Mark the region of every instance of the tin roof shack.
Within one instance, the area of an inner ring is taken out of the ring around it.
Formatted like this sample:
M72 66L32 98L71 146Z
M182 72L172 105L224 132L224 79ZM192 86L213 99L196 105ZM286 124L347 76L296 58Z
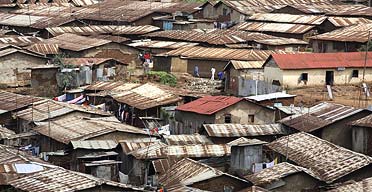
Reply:
M32 129L40 134L40 152L51 152L59 150L64 150L69 146L67 146L71 141L86 140L117 140L143 138L148 137L147 133L141 129L124 124L117 121L107 120L103 118L87 118L72 116L68 117L64 117L46 122L41 123L36 127Z
M204 135L200 135L196 133L197 134L187 135L164 135L165 144L166 143L169 145L193 145L202 144L206 145L213 144L213 142Z
M314 174L309 170L305 168L298 166L285 162L284 162L273 166L274 167L267 168L259 172L249 175L245 176L245 178L253 183L254 185L259 186L271 191L294 191L315 190L320 183Z
M18 133L27 132L38 123L42 122L46 122L50 120L61 119L71 117L107 117L112 115L108 113L88 106L71 104L49 100L45 100L38 102L31 106L26 109L19 111L15 114L18 122L17 123L18 126L15 131Z
M147 83L129 90L122 91L111 95L117 104L115 110L116 114L120 114L119 119L123 122L140 127L144 126L143 122L139 117L152 117L159 118L160 116L161 107L172 105L176 105L182 101L182 97L178 96L180 95L172 89L166 86L152 83Z
M124 79L127 74L127 68L128 64L122 62L124 61L112 58L64 58L62 62L66 65L70 65L80 67L81 73L85 74L85 83L90 84L94 82L98 81L117 80Z
M246 97L246 99L259 103L260 105L274 107L279 106L289 106L294 104L294 102L296 95L293 95L282 92L277 92L273 93L266 94L260 95L258 95Z
M178 185L187 186L201 190L221 192L226 190L233 191L238 191L245 188L249 187L253 184L245 180L223 172L216 169L200 162L192 160L188 158L184 158L171 166L165 174L159 176L159 182L169 190L170 189Z
M215 143L219 144L233 142L233 140L243 137L251 139L258 139L263 141L270 142L280 137L280 136L287 135L287 130L280 124L264 124L260 125L246 124L234 124L228 123L230 124L203 124L206 133L211 140Z
M16 112L24 109L31 105L35 102L38 102L44 99L36 97L33 96L25 95L23 95L9 92L1 91L0 92L0 123L1 125L5 125L9 128L16 126L17 124L12 116L12 114Z
M252 169L252 165L255 163L262 163L263 161L263 144L264 144L268 143L257 139L251 139L242 138L235 140L228 144L231 146L231 155L230 170L228 171L238 173L238 175L244 175L248 173L251 173Z
M279 121L285 126L295 132L301 131L310 133L323 139L340 146L350 149L352 149L352 128L347 124L358 119L365 117L371 113L370 111L347 106L340 104L328 103L324 102L314 106L310 107L309 112L304 114L295 115L287 117Z
M367 178L357 182L355 181L347 181L343 183L341 183L335 186L330 188L331 189L326 191L328 192L344 192L361 191L367 191L371 190L372 180L372 178Z
M134 68L139 65L142 64L138 58L139 51L137 49L118 43L108 40L96 38L77 35L76 34L64 33L64 34L45 40L44 43L49 44L57 44L60 50L64 53L70 57L75 58L93 57L98 58L113 58L129 64L129 68Z
M368 156L349 150L304 132L300 132L287 136L282 137L277 140L267 144L269 148L287 158L298 165L312 171L315 176L320 180L328 184L350 180L358 181L371 176L371 168L372 158Z
M49 60L42 55L29 51L18 48L13 48L10 47L0 50L0 76L1 74L0 84L4 86L9 86L14 87L21 86L25 86L30 84L31 74L30 67L46 64L47 62Z
M59 70L59 66L51 65L41 65L39 66L31 67L31 82L32 94L37 96L46 97L54 97L55 95L59 95L60 91L60 89L58 86L57 78L57 74Z
M330 32L317 35L310 37L312 47L314 52L324 53L331 52L354 52L358 51L361 47L367 43L369 38L368 37L369 32L372 28L372 24L364 24L354 25L347 27L341 28Z
M352 150L361 153L371 156L372 154L372 141L371 143L372 135L372 114L367 116L360 119L354 121L350 123L350 126L352 126Z
M194 101L181 105L176 108L175 119L177 121L174 127L171 127L171 131L178 134L185 134L196 133L201 131L203 124L233 123L250 124L257 124L274 123L275 119L274 110L254 103L241 98L230 96L206 96Z
M365 63L365 52L351 52L349 53L327 53L289 54L272 54L266 61L264 65L264 76L267 83L279 85L286 88L294 88L306 86L342 85L349 84L357 84L362 82L363 76L363 70ZM372 60L368 59L366 64L365 77L366 82L372 82ZM367 57L372 57L372 52L369 52Z
M15 179L9 182L13 189L14 190L19 190L27 192L54 191L89 191L96 192L100 191L104 192L115 191L144 191L143 189L129 185L124 184L95 177L90 175L72 171L62 168L55 168L39 172Z
M239 85L243 84L241 83L242 79L257 80L263 80L263 67L264 61L244 61L232 60L227 63L223 70L225 73L225 84L224 89L225 87L225 93L238 96L246 96L248 95L243 95L242 91L243 87Z
M118 158L118 153L114 151L116 151L118 145L117 141L113 140L79 140L77 141L71 141L68 147L67 151L71 157L70 166L70 170L77 171L84 173L90 174L99 178L101 178L114 181L118 181L119 169L118 164L122 162L116 161Z
M229 63L230 60L247 61L263 61L267 59L271 53L275 53L275 51L259 50L236 49L224 48L210 48L195 46L191 47L181 48L164 53L156 55L154 61L154 70L172 72L188 73L193 75L194 73L195 66L198 66L199 72L200 77L210 77L211 73L211 69L213 66L216 70L216 74L223 71L225 66Z

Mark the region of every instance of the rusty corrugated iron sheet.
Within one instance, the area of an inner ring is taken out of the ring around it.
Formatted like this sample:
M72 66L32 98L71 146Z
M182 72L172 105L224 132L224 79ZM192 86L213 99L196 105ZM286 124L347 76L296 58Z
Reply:
M322 128L326 126L346 118L356 114L363 111L363 109L360 109L349 106L347 106L340 104L324 102L309 108L309 113L290 116L280 120L281 123L287 126L295 129L301 131L307 132L311 132Z
M328 17L328 21L330 21L334 26L339 27L344 27L359 24L365 24L372 23L372 20L367 19L359 17Z
M310 171L305 168L298 166L285 162L272 166L274 167L267 168L262 170L262 171L249 175L245 176L246 179L250 181L255 185L264 186L264 185L268 185L279 180L291 175L301 172L306 172L304 173L311 175L309 176L313 176L317 177Z
M151 83L147 83L130 90L125 91L112 94L112 97L118 102L126 104L142 110L147 109L159 106L173 104L178 102L182 100L182 99L179 95L175 94L171 91L163 88L163 87L156 84Z
M355 181L347 181L344 183L342 183L334 187L333 189L327 190L327 192L351 192L358 191L363 192L372 191L372 178L367 178L357 182Z
M372 67L372 61L368 59L366 63L365 63L365 59L366 53L364 52L340 52L336 53L320 53L298 54L297 53L291 54L272 54L271 58L273 59L279 68L283 70L290 69L328 69L341 67L350 68L363 68L365 64L366 64L367 67ZM368 52L367 56L370 58L372 57L372 52Z
M167 145L166 144L159 142L155 142L157 143L151 143L151 144L133 151L130 153L129 154L133 156L137 159L141 159L145 160L150 159L159 159L166 158L167 156L167 151L163 149L167 147Z
M17 94L9 92L1 91L0 92L0 109L3 110L8 111L12 111L26 107L32 105L32 103L38 102L44 100L44 99L36 97L25 95Z
M105 25L90 25L88 26L66 26L56 27L46 28L46 29L51 35L56 36L66 33L70 33L80 35L93 35L106 34L127 35L140 35L155 31L161 29L157 27L149 25L141 26L127 26Z
M259 69L263 68L263 63L264 65L265 61L243 61L235 60L231 60L230 62L233 66L234 68L238 70L245 69Z
M113 140L88 140L84 141L71 141L71 143L73 147L73 149L104 149L106 150L111 149L115 149L118 145L117 141Z
M28 175L11 181L9 184L13 187L20 190L25 191L31 192L50 191L63 191L65 192L70 191L93 190L93 188L98 187L102 185L117 187L124 191L145 191L139 188L124 184L106 180L99 178L86 174L72 171L59 167L60 168L55 168Z
M26 46L31 45L33 44L43 42L41 41L45 40L39 37L27 36L18 36L10 35L8 36L1 36L0 39L0 43L16 45L17 46Z
M284 135L288 132L280 125L282 124L268 124L260 125L238 124L203 124L204 128L207 132L209 137L237 137L254 136L275 135Z
M364 16L371 16L372 14L372 8L362 5L356 5L336 4L288 4L287 6L298 10L307 14L322 14L334 16L345 16L349 17L353 16L357 17Z
M87 106L71 104L64 103L51 100L43 100L39 102L34 102L34 104L26 109L23 110L16 113L17 118L23 119L25 120L38 122L47 120L49 118L53 118L57 117L62 116L75 111L78 112L85 113L102 116L111 116L111 114L98 109Z
M311 30L316 26L312 25L294 24L282 23L274 23L254 22L246 22L239 24L233 28L235 28L241 30L257 32L275 32L279 33L298 34L303 34L310 31Z
M276 152L288 157L288 160L295 162L298 165L306 168L312 171L316 177L325 182L330 183L362 168L372 163L372 158L368 156L346 149L312 135L304 132L300 132L292 135L282 137L266 145Z
M184 58L196 59L215 60L220 60L227 61L231 60L250 61L263 61L267 59L271 54L278 53L284 53L284 51L259 50L247 49L241 49L219 48L210 48L204 47L197 46L193 47L187 47L169 51L165 53L159 54L156 56L178 56Z
M314 25L319 25L323 23L327 18L326 16L316 15L295 15L291 14L271 13L258 13L253 15L247 18L249 20L261 22L268 22L287 23L301 24Z
M185 145L202 144L213 144L211 140L209 140L206 136L197 134L193 134L191 135L172 135L164 136L165 139L167 144L170 145Z
M76 35L77 34L64 33L64 34L54 37L50 39L46 39L43 43L50 44L57 44L61 50L62 49L63 49L75 51L80 51L104 45L110 43L111 41L106 40Z
M131 40L128 38L117 35L93 35L88 37L94 38L107 40L118 43L123 43Z
M159 175L161 175L167 172L170 167L175 163L178 162L174 159L169 158L165 159L160 159L152 161L152 164L156 173Z
M94 91L109 91L114 89L119 90L126 91L134 88L138 86L140 86L140 84L134 83L125 83L117 81L118 82L98 82L94 84L90 85L85 88L85 90Z
M196 113L201 114L210 115L244 100L243 98L240 98L232 96L207 96L203 97L185 104L181 105L176 108L176 110L181 111Z
M248 183L248 181L239 178L229 174L223 172L207 165L194 160L187 158L185 158L172 165L166 173L159 176L159 183L160 183L168 188L177 185L181 184L186 185L190 185L194 183L221 176L223 175L235 180L239 180L241 182Z
M199 43L182 42L164 41L155 41L149 40L151 41L146 41L134 42L127 45L130 46L140 48L150 48L167 49L177 49L183 47L190 47L199 45Z
M273 38L271 39L255 40L255 42L266 45L278 46L283 45L308 45L309 43L305 41L297 39L291 38Z
M221 144L199 144L195 145L171 145L167 147L163 148L163 153L170 157L175 158L191 157L195 158L206 157L218 157L229 156L231 152L230 146L229 145Z
M372 128L372 115L367 116L365 117L352 122L351 125L361 127L367 127Z
M244 137L240 137L240 138L234 140L228 143L227 144L227 145L232 146L241 146L256 145L260 145L267 144L267 142L259 140L260 139L249 139Z
M39 53L44 55L51 54L59 54L59 48L57 44L50 44L36 43L38 44L33 44L27 48L28 50Z
M339 29L326 33L320 34L315 36L309 37L309 39L316 40L334 41L347 42L357 42L364 43L368 41L368 31L372 30L372 24L358 24L360 25L355 25Z
M152 144L160 142L161 141L155 138L143 138L143 139L125 140L119 141L120 144L124 153L128 155L130 153L138 149L143 148Z
M102 135L114 132L123 132L127 133L145 135L149 135L141 129L128 125L117 122L100 120L81 118L83 117L62 117L58 119L50 121L50 125L46 122L40 123L33 129L38 133L51 138L62 143L68 144L70 142L76 140L84 140L96 137Z

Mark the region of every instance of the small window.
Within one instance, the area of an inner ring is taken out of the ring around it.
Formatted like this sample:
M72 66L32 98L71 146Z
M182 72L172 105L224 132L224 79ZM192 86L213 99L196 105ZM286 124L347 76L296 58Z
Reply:
M358 78L359 76L359 70L353 70L352 73L352 77L354 77Z
M254 123L254 115L250 114L252 115L248 115L248 123Z
M225 8L223 8L223 16L226 16L227 14L227 9Z
M304 81L308 81L308 73L302 73L301 76L301 80Z
M232 122L231 115L232 114L225 114L225 123L231 123Z

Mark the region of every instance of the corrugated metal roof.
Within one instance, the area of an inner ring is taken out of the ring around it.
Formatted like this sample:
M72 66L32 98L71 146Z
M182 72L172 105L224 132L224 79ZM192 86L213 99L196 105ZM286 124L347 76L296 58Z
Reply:
M166 158L167 156L167 151L162 149L167 148L167 145L163 143L159 142L154 142L156 143L151 143L151 144L133 151L130 153L129 154L133 156L137 159L144 159L142 160L151 159L155 159Z
M109 61L112 61L116 63L117 64L125 64L120 61L116 59L112 58L65 58L63 59L64 63L64 64L78 66L88 66L99 65Z
M366 52L339 52L337 53L319 53L297 54L298 53L290 54L272 54L272 58L280 69L284 70L289 69L289 70L294 69L335 69L339 67L344 67L346 68L351 67L355 68L356 67L362 68L365 64L365 58ZM372 67L372 60L368 59L366 65L368 67ZM368 52L367 58L372 58L372 52Z
M281 92L277 92L273 93L265 94L261 95L257 95L253 96L245 97L247 99L253 100L258 102L268 100L287 98L293 98L297 96L295 95L293 95Z
M291 24L285 23L275 23L255 22L245 22L240 24L239 24L233 28L235 28L241 30L251 31L256 32L273 32L282 33L297 34L301 34L305 33L309 31L315 27L314 25Z
M333 123L351 116L363 111L363 109L360 109L349 106L347 106L340 104L323 102L310 108L309 113L302 114L290 116L280 120L281 123L289 127L296 129L300 131L311 132L324 127Z
M255 42L266 45L273 45L271 46L278 45L276 46L283 45L305 45L310 44L307 42L302 40L291 38L273 38L271 39L255 40Z
M1 36L0 39L0 43L16 45L17 46L28 46L37 43L39 43L45 39L39 38L41 37L25 36L16 36L10 35L8 36Z
M256 13L249 17L248 16L248 20L259 21L265 21L283 23L305 24L312 25L319 25L323 23L327 18L326 16L316 15L295 15L291 14L273 13Z
M129 154L134 151L141 148L145 148L145 147L150 145L153 144L160 142L161 141L156 138L142 138L144 139L127 140L123 140L119 141L120 144L124 153L128 155Z
M235 104L243 100L242 98L239 98L231 96L206 96L201 98L179 106L175 110L182 111L191 112L201 114L210 115Z
M238 137L253 136L274 135L284 135L288 132L280 125L282 124L271 124L259 125L237 124L203 124L204 127L210 137Z
M357 182L352 180L353 181L347 181L344 183L337 186L333 189L327 190L327 192L363 192L372 191L372 178L367 178Z
M0 92L0 109L2 110L11 111L19 109L32 105L32 103L37 102L42 100L44 99L36 97L25 95L17 94L9 92L1 91Z
M36 53L26 50L24 50L16 48L8 48L0 50L0 57L2 57L16 53L19 53L28 55L41 58L45 58L46 61L46 58L42 55L38 55L40 54Z
M354 126L365 127L367 127L372 128L372 114L370 115L365 117L352 122L351 124Z
M33 44L27 48L28 50L36 52L44 55L49 54L59 54L59 48L57 44L48 44L36 43L38 44Z
M226 70L227 65L229 65L231 63L235 69L239 70L244 69L258 69L263 68L263 63L264 65L265 61L245 61L231 60L229 64L228 63L225 67Z
M260 145L267 144L267 142L259 140L260 139L249 139L242 137L239 138L234 140L228 143L227 144L227 145L232 146L243 146L256 145Z
M294 162L300 166L304 167L310 170L322 181L329 183L341 178L346 175L358 170L372 163L372 158L368 156L358 153L336 145L312 135L304 132L300 132L292 135L282 137L267 145L271 149L285 156L288 156L289 160Z
M314 174L310 171L305 168L298 166L285 162L272 166L274 167L267 168L260 171L260 172L245 176L246 179L250 181L255 185L259 185L262 186L268 185L274 182L286 177L300 172L304 172L310 175L310 176L314 176Z
M190 31L178 30L172 30L155 32L144 35L144 36L154 38L164 38L174 40L188 41L191 42L206 43L214 45L219 45L239 43L260 39L275 38L272 36L260 33L256 33L243 31L233 30L227 30L211 29L206 31L202 30L194 30Z
M197 59L214 60L218 60L227 61L231 60L250 61L263 61L267 59L271 54L278 53L284 53L284 51L257 50L250 49L241 49L219 48L211 48L195 46L196 47L189 47L181 48L157 55L160 56L179 56L183 58Z
M128 38L123 37L118 35L93 35L88 37L94 38L107 40L118 43L123 43L131 40Z
M47 123L43 123L33 129L40 134L44 135L62 143L68 144L69 142L79 140L86 140L102 135L114 132L123 132L127 133L145 135L149 135L141 129L128 125L117 122L107 121L101 120L89 119L78 117L63 117L56 120L53 120Z
M169 191L176 192L211 192L209 191L203 190L196 188L187 186L180 184L175 184L177 185L173 185L169 187L167 187L168 192Z
M201 144L213 144L211 140L209 140L206 136L197 134L193 134L191 135L172 135L164 136L165 139L167 144L170 145L184 145Z
M372 23L372 20L367 19L359 17L349 18L351 17L328 17L328 21L330 21L334 26L339 27L344 27L359 24L365 24Z
M161 29L155 26L148 25L140 26L128 26L106 25L90 25L88 26L66 26L56 27L46 28L47 31L54 36L57 36L66 33L68 33L80 35L90 35L107 34L128 35L140 35L148 33Z
M134 83L126 83L118 81L114 82L98 82L94 84L90 85L85 88L85 90L94 91L110 91L115 89L117 91L125 91L130 90L138 86L140 86L140 84Z
M124 184L106 180L95 177L94 176L78 172L71 171L63 168L54 168L25 176L18 179L12 180L9 184L13 187L20 190L25 191L32 192L49 191L53 191L68 192L75 191L88 190L98 186L105 185L113 186L120 188L124 191L128 190L132 191L143 191L142 189L133 187L129 185Z
M310 14L319 14L344 16L351 17L349 16L354 16L358 17L363 16L371 16L372 14L372 8L362 5L339 4L338 4L288 4L287 7L291 7L305 13Z
M16 113L17 118L35 122L45 121L49 118L51 119L57 117L62 116L75 111L85 113L93 114L103 116L111 116L111 114L91 107L90 106L86 106L71 104L64 103L51 100L44 100L33 104L34 105Z
M134 42L127 45L129 46L141 48L146 48L171 49L177 49L183 47L190 47L200 45L197 43L182 42L164 41L155 41L149 40L151 41L146 41Z
M155 171L158 175L162 175L167 172L172 165L177 162L175 159L167 158L168 159L163 159L153 160L152 163L153 166Z
M204 157L216 157L229 156L231 152L230 146L229 145L219 144L199 144L195 145L183 145L175 146L177 145L169 146L162 149L167 156L176 158L189 157L197 158Z
M43 43L50 44L56 44L60 47L58 48L75 51L80 51L107 44L111 42L111 41L100 39L93 38L89 37L81 36L74 34L65 33L65 34L60 35L47 40L43 41Z
M118 144L117 141L113 140L87 140L85 141L71 141L71 143L74 149L112 149L116 148Z
M229 174L223 172L219 170L197 161L191 160L193 159L184 158L171 166L169 170L164 174L159 176L159 182L168 188L169 187L180 184L186 185L190 185L194 183L210 179L224 175L233 179L240 180L238 181L248 183L248 181L239 178Z
M310 37L309 38L313 40L322 40L330 41L351 42L357 42L364 43L368 41L368 31L372 30L372 24L358 24L360 25L355 25L339 29L326 33L325 33Z
M178 102L183 99L177 95L172 91L165 89L161 86L151 83L147 83L130 90L124 91L111 96L118 102L126 104L142 110L151 108L159 106L173 104Z

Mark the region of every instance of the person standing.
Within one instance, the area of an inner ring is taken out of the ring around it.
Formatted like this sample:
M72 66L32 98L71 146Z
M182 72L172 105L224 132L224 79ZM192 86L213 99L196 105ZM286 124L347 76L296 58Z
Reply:
M215 72L216 70L213 66L211 69L212 76L211 74L211 80L214 80Z
M194 76L196 77L200 77L199 74L199 69L197 65L194 67Z

